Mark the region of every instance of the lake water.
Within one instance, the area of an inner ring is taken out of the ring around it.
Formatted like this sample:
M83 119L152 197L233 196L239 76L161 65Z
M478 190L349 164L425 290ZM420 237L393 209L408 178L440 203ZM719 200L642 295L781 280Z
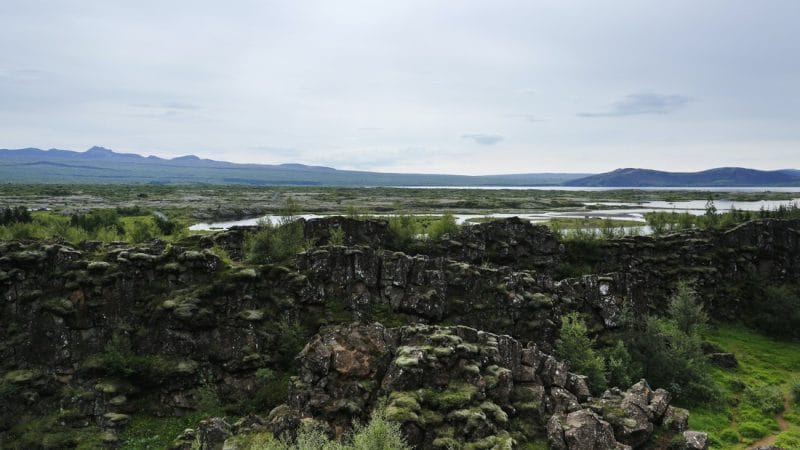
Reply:
M699 200L670 202L664 201L651 201L638 203L612 202L589 202L585 204L597 209L583 209L528 213L457 214L453 214L458 224L470 224L469 219L492 218L503 218L516 217L537 222L544 222L553 218L597 218L634 221L645 223L644 215L650 212L665 211L701 215L705 213L706 201ZM719 212L729 211L734 207L739 210L756 211L763 209L775 209L781 206L800 205L800 198L790 200L768 200L744 202L735 202L720 200L713 203ZM191 226L189 230L200 231L218 229L225 229L235 226L250 226L255 225L262 220L277 224L281 217L276 215L267 215L262 217L210 223L199 223ZM326 217L322 215L305 214L297 216L307 219ZM417 214L421 216L436 216L440 214ZM381 217L391 217L391 215L381 215ZM597 207L607 206L607 209Z

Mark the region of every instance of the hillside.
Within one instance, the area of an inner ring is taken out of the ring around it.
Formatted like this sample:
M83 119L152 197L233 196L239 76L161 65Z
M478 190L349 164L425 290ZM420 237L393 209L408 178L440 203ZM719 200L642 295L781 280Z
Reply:
M791 186L800 185L800 172L790 170L770 171L732 167L711 169L699 172L670 172L633 168L618 169L610 172L567 181L564 185L579 187L711 187L715 186L734 187L781 186Z
M479 176L412 174L339 170L332 168L291 163L274 165L252 164L241 164L204 159L191 155L167 159L128 153L118 153L102 147L94 147L84 152L54 149L46 150L31 148L12 150L0 149L0 179L6 182L27 183L137 183L282 185L363 186L524 186L557 185L565 181L582 177L587 174L543 173Z

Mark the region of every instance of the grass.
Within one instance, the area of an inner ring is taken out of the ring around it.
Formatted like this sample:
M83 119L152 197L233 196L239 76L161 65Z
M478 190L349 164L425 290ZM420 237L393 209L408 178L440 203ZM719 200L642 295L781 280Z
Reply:
M783 396L789 399L791 386L800 374L800 342L780 341L769 338L741 326L725 325L710 332L707 339L727 351L735 354L739 362L739 368L729 370L713 367L712 374L719 384L723 392L723 397L717 405L693 409L690 418L690 428L708 432L711 439L711 448L724 449L744 449L766 437L773 436L787 448L797 448L800 441L800 408L794 400L789 400L789 409L783 413L787 430L781 431L779 423L780 414L775 412L774 399L770 400L771 391L778 389Z

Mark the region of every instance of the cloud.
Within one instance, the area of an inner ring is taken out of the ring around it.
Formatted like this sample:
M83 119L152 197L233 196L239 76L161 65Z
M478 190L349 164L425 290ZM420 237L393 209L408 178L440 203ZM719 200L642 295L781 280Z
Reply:
M505 117L523 119L531 123L534 123L545 122L546 120L538 117L532 114L509 114Z
M47 72L33 69L8 69L0 68L0 79L12 81L36 81L44 78Z
M494 145L504 140L504 136L489 134L463 134L461 137L464 139L468 139L473 141L478 144L488 146Z
M628 95L611 105L609 110L597 112L581 112L577 114L580 117L619 117L636 115L655 114L666 114L674 112L688 104L693 99L681 95L671 94L667 95L650 92L638 93Z

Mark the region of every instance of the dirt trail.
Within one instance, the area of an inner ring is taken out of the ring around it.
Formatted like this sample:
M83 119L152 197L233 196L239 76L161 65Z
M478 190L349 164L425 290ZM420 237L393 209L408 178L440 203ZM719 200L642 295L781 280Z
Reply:
M769 435L754 443L747 449L751 449L750 450L772 445L777 439L779 433L786 430L788 428L788 424L784 417L784 412L789 409L789 397L784 395L784 410L780 412L776 418L779 426L779 432L774 434Z

